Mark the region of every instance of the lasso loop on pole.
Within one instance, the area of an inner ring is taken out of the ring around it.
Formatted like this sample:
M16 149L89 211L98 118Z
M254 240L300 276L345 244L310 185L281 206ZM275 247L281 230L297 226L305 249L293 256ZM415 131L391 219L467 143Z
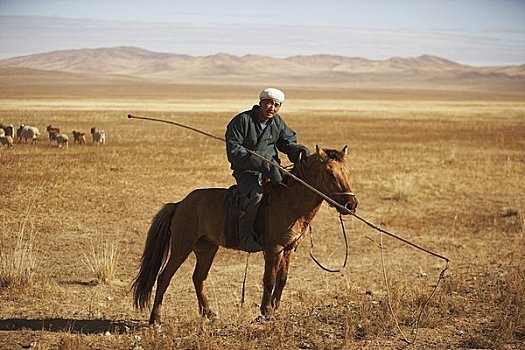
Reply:
M441 272L439 276L438 280L429 296L425 300L425 302L421 305L417 319L415 325L412 332L413 336L412 340L409 340L401 329L398 321L392 306L390 287L387 276L386 268L383 251L384 246L383 243L383 235L384 234L380 233L380 245L379 245L381 253L381 264L383 273L383 277L387 294L387 299L389 310L393 318L396 327L405 342L409 344L414 344L418 335L419 327L422 315L428 304L434 295L440 283L444 279L444 275L449 266L449 262L447 261L445 266Z

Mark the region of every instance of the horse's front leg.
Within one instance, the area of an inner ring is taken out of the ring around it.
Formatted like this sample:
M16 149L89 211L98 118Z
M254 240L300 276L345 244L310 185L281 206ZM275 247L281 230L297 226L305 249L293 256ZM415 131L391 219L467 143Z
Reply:
M279 265L277 272L275 288L274 288L271 299L271 304L274 310L279 307L282 294L282 292L286 284L288 274L291 255L293 250L289 249L284 252L283 257Z
M272 311L271 298L272 294L276 281L277 272L283 255L281 247L276 246L276 247L271 248L264 251L265 264L265 268L263 280L263 295L260 308L261 312L264 316L270 315Z

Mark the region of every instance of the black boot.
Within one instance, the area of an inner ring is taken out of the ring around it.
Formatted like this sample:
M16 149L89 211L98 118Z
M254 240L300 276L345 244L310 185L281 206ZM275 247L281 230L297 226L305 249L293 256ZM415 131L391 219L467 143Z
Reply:
M254 225L257 215L258 208L262 198L262 193L250 193L248 197L244 199L243 207L244 209L239 218L239 247L246 252L258 252L262 250L261 245L257 241L258 236L254 229Z

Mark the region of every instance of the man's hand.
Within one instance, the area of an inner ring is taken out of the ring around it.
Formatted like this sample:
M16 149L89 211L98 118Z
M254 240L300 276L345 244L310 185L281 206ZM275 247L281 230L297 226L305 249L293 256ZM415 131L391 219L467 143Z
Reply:
M310 154L310 150L305 146L301 146L300 155L302 160L306 159Z
M310 151L306 146L302 145L298 145L297 150L298 148L296 160L295 158L294 163L297 163L298 161L302 161L306 159L310 154Z
M266 175L270 180L272 184L277 185L281 183L283 179L281 172L277 166L271 166L271 168L268 174Z

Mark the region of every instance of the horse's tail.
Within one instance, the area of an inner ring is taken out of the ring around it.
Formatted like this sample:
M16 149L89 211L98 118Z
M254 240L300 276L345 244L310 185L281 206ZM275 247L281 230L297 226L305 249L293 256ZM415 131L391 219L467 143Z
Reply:
M176 210L178 203L167 203L153 218L147 237L145 246L141 261L140 270L132 285L134 300L134 307L142 309L149 305L152 290L160 270L168 256L170 243L171 232L170 228L171 220Z

